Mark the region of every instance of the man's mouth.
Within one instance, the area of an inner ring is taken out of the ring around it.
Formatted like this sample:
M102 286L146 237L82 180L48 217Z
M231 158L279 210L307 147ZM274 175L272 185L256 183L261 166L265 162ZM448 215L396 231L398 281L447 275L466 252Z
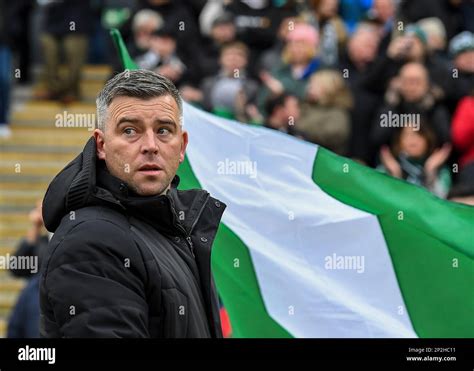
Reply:
M139 171L145 174L150 175L154 175L158 174L158 173L163 170L157 165L155 164L143 164L139 169Z

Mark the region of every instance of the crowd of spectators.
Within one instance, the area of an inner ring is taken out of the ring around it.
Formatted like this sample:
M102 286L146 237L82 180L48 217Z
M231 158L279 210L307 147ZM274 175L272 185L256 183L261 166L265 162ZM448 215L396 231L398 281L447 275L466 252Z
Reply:
M86 62L87 45L89 60L96 56L119 72L122 67L106 31L112 27L120 29L132 57L141 68L155 71L171 79L178 87L184 100L215 114L247 123L258 124L313 142L391 175L425 187L440 197L468 199L474 192L474 0L216 0L118 0L70 1L42 1L45 22L40 37L45 67L46 90L36 97L69 101L80 98L78 84L80 67ZM57 74L60 48L69 67L69 73L61 77ZM0 58L3 52L0 42Z

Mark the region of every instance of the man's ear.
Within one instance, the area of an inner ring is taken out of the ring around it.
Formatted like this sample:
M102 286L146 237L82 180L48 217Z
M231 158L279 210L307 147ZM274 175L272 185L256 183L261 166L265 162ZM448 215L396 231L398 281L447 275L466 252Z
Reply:
M97 155L98 159L105 160L106 157L105 152L105 140L104 133L99 129L95 129L93 133L93 135L96 141Z
M188 135L187 131L183 131L182 134L182 144L180 154L180 158L179 162L181 163L184 161L186 148L187 148L188 140Z

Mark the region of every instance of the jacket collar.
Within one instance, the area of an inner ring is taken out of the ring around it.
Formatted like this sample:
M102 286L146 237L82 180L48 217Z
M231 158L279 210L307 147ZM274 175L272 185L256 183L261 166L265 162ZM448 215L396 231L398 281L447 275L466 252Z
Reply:
M209 197L208 192L201 190L177 191L180 179L177 175L172 180L170 189L164 195L144 196L139 195L133 190L122 180L114 176L108 171L104 161L97 159L97 184L95 197L120 205L128 213L139 219L143 220L150 224L162 233L174 235L179 234L189 236L193 231Z

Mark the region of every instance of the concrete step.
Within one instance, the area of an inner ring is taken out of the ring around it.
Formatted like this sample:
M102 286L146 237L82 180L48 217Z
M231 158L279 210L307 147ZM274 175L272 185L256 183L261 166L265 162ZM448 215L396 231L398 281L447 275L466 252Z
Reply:
M10 246L0 246L0 256L6 256L7 254L12 255L15 251L16 247Z
M1 177L0 186L0 192L2 192L10 190L14 190L37 191L41 191L45 192L46 191L49 184L49 182L38 182L34 183L18 182L10 182L4 181Z
M18 153L37 153L50 154L77 155L81 152L86 142L83 143L83 145L62 145L46 146L35 144L24 146L16 144L12 144L7 142L2 142L4 143L0 143L0 157L5 153L9 153L13 152Z
M11 311L17 300L18 294L19 293L4 292L0 289L0 316L3 316L8 317Z
M0 338L5 338L7 333L7 318L3 317L0 317Z
M91 125L95 122L96 112L95 104L91 103L78 102L68 105L64 105L55 101L29 101L29 102L15 106L11 116L12 127L19 126L46 126L50 128L54 128L61 125L63 127L73 119L84 124Z
M54 161L61 162L65 164L69 163L75 156L73 152L73 154L67 153L56 153L40 152L36 153L32 152L5 152L0 154L0 160L7 161L36 161L41 162Z
M36 201L42 199L44 196L45 191L41 190L6 190L0 189L0 205L3 204L11 203L19 205L31 205L31 206L35 205ZM19 219L9 221L12 223L18 223ZM2 215L0 216L0 225L3 221Z
M95 65L87 64L83 66L81 73L81 80L105 80L109 78L112 72L112 68L108 65L103 65L99 64ZM43 65L37 65L33 66L32 70L33 76L38 81L43 73ZM59 65L59 73L64 73L66 69L66 65Z
M71 147L75 148L83 146L91 136L91 132L86 131L83 133L71 133L70 135L62 136L57 135L53 136L45 136L41 138L41 144L38 144L38 139L33 136L12 136L8 143L5 147L10 148L14 146L21 147L30 146L35 146L36 149L39 146L43 147L45 151L49 151L50 146L61 147ZM0 146L1 150L5 146Z
M17 278L11 276L9 277L0 278L0 290L3 292L8 293L12 293L18 295L21 290L25 287L27 281L25 279Z
M9 175L16 174L26 174L30 175L43 174L56 174L58 170L62 169L67 164L63 161L47 161L25 160L6 160L0 159L0 175L3 174Z

